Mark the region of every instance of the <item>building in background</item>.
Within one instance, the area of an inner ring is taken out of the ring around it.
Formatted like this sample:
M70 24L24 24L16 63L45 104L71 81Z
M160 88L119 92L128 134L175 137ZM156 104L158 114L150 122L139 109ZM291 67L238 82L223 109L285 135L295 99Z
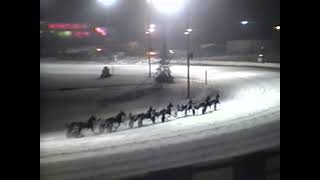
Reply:
M53 38L62 39L70 38L75 39L92 38L96 38L100 37L104 38L107 37L108 33L106 27L99 27L94 25L83 23L64 23L50 22L40 21L40 38L47 39Z
M101 27L90 24L84 23L70 23L50 22L40 21L40 56L56 56L70 54L69 52L73 52L73 54L77 54L80 56L94 54L96 54L91 52L102 53L104 52L97 49L100 49L107 43L109 33L106 27ZM74 50L79 48L79 51ZM88 49L85 52L84 49ZM69 50L72 49L72 51Z

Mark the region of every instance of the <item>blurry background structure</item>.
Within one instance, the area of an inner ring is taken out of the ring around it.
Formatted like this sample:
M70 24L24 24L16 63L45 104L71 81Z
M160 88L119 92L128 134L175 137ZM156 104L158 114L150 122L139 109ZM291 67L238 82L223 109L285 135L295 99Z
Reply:
M67 55L69 51L73 52L72 56L104 56L108 59L116 55L127 57L146 58L146 51L148 47L148 38L146 30L148 25L153 24L157 26L151 36L152 48L159 53L163 50L163 42L166 38L166 51L172 50L176 53L167 52L168 56L175 59L186 58L186 37L183 33L186 27L186 18L189 18L189 25L192 30L190 49L193 53L195 58L205 59L241 61L257 61L257 57L262 53L267 62L280 62L280 4L277 0L263 1L248 0L244 1L220 0L214 1L210 0L190 1L190 11L187 16L186 7L183 3L179 9L169 9L169 13L160 13L161 9L167 9L157 4L152 6L145 0L115 0L100 1L70 0L66 1L48 0L41 0L40 7L40 38L41 46L40 53L42 57Z

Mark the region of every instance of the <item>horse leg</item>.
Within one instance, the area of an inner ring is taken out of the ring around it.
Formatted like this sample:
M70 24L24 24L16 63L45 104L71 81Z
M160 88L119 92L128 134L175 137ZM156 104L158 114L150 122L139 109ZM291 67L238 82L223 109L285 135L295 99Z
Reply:
M103 133L105 129L103 124L99 124L99 133Z
M94 134L98 134L102 133L102 131L101 122L99 121L97 121L95 127L95 129L96 133ZM98 132L97 133L97 131L98 131Z
M90 128L90 129L95 135L94 127L93 123Z
M120 122L118 122L118 125L115 130L117 130L119 128L120 124Z
M112 132L113 124L114 123L110 123L110 125L106 128L108 128L108 132Z
M112 123L107 123L104 125L104 129L107 129L107 132L111 132L112 130Z
M72 127L68 126L67 129L66 136L69 137L72 135Z
M142 125L142 118L139 118L138 123L138 127L141 127Z
M79 128L77 132L77 133L76 137L79 138L83 137L84 135L81 134L82 130L82 128Z
M70 133L72 134L69 134L73 137L77 137L79 134L79 127L76 125L72 126L71 129Z

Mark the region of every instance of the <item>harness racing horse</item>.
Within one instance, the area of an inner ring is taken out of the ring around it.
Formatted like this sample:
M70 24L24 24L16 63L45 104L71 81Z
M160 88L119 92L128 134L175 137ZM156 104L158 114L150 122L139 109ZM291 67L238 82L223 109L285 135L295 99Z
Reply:
M83 137L83 135L81 133L82 129L90 129L93 133L94 129L94 124L97 120L95 116L91 116L88 120L87 122L73 122L69 124L68 123L66 124L67 132L67 137Z
M141 113L137 115L135 121L138 120L139 120L138 123L138 127L144 126L143 125L143 120L146 119L151 119L154 125L155 121L155 116L156 118L157 114L151 105L146 113Z
M171 115L171 110L173 107L172 103L170 102L168 106L167 105L167 109L166 113L170 115Z
M143 125L143 120L146 119L151 119L151 113L142 113L138 114L136 118L137 118L138 121L139 119L138 123L138 127L144 126Z
M185 112L185 116L187 116L187 111L188 105L180 105L182 106L177 106L177 110L175 111L177 111L177 117L179 114L178 113L181 112L185 111L183 112Z
M216 112L217 104L220 104L220 102L218 98L216 98L212 100L212 104L214 104L214 112L215 110Z
M124 123L125 125L123 118L121 118L127 115L122 111L120 111L115 117L111 117L105 120L105 123L103 125L104 129L108 129L109 131L113 131L112 130L114 123L117 123L118 124L116 128L117 131L117 128L121 125L119 124Z
M150 108L147 113L140 113L136 115L134 115L131 113L129 113L129 128L132 128L134 124L138 119L139 121L138 120L138 125L140 128L143 124L143 120L145 119L147 119L150 118L154 125L155 123L155 122L161 114L154 109L151 108L151 112L150 113Z
M205 114L208 106L208 103L205 101L203 102L198 105L197 106L197 110L200 108L202 108L202 114Z
M143 113L137 114L139 115L134 115L131 113L129 113L129 128L132 128L133 127L135 122L138 120L139 120L138 125L140 128L142 125L142 121L146 118L148 118L147 114ZM152 115L149 116L152 118Z
M219 96L220 98L219 93L216 98L212 99L208 96L206 100L204 101L207 103L207 107L209 107L211 111L211 106L214 105L214 111L216 111L217 104L221 103L219 101Z
M161 113L156 111L154 108L151 113L151 120L153 123L154 125L156 121L161 114Z

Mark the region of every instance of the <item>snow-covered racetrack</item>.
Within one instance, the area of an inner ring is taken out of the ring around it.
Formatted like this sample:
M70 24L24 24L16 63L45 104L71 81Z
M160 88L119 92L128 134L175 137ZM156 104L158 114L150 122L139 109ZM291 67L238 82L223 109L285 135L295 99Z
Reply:
M93 113L103 117L108 117L123 109L127 112L139 112L146 111L147 107L152 104L158 108L166 106L169 101L176 103L186 103L186 95L185 66L172 66L172 71L177 83L160 87L154 86L151 80L147 78L147 65L113 65L114 76L106 80L96 80L102 68L100 64L54 64L46 63L40 65L41 71L41 105L40 164L40 178L44 180L59 179L116 179L158 170L225 158L273 147L280 145L280 74L279 69L272 69L237 67L191 66L192 83L191 88L191 94L195 102L202 100L208 95L214 95L220 90L222 104L216 112L190 117L177 119L163 123L127 130L122 126L119 132L94 136L90 134L85 138L75 139L65 139L63 131L59 131L63 126L65 122L86 120ZM208 85L204 84L204 70L208 70Z

